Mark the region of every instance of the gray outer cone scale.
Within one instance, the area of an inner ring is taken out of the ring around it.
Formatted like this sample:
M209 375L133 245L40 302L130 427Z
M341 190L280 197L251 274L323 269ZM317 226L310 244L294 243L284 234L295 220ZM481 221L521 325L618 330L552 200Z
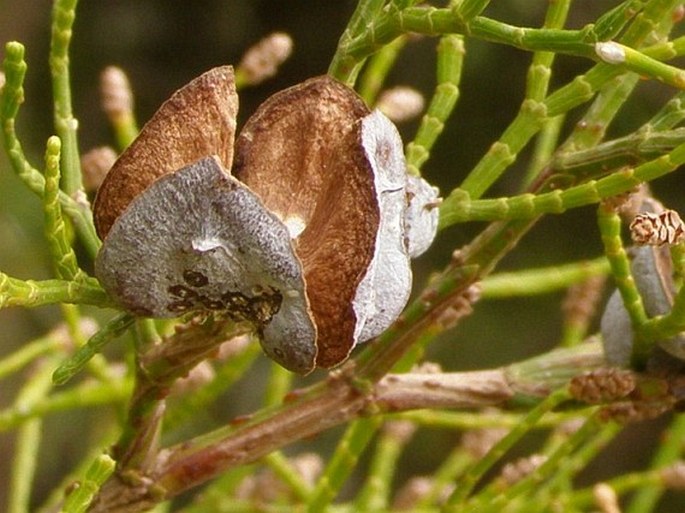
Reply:
M243 184L228 174L215 157L208 157L161 178L133 200L125 211L115 222L96 260L96 273L103 286L131 311L143 315L157 317L175 317L180 313L170 310L169 305L180 299L169 291L182 286L210 301L220 301L228 294L238 294L250 299L266 291L277 291L282 298L280 307L263 331L263 348L268 355L286 368L299 373L309 372L314 366L316 351L316 330L309 315L301 264L295 255L286 226L264 207L258 197ZM195 288L185 280L189 271L208 277L207 283Z

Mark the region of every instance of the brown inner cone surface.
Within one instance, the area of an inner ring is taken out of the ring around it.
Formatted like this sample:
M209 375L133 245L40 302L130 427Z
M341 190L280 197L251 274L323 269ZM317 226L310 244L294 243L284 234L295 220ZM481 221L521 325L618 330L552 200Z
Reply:
M141 193L160 177L183 167L209 155L218 155L226 169L231 169L238 105L232 66L224 66L210 70L177 91L160 108L143 128L137 138L115 163L100 188L94 206L94 218L98 235L104 240L114 222L134 198Z
M317 77L275 95L265 102L250 119L242 131L236 145L234 175L260 196L267 207L286 221L295 217L303 221L306 227L296 240L296 252L303 263L307 293L318 330L317 366L330 367L344 361L352 347L356 319L352 306L357 287L372 260L379 221L379 214L371 170L360 143L360 120L370 112L363 102L352 90L328 77Z

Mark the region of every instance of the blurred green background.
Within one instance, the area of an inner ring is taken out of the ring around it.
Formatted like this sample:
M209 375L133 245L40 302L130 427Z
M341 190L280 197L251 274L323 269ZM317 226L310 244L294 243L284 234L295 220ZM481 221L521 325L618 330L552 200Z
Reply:
M175 89L212 66L239 62L243 51L273 30L288 32L294 40L295 52L276 78L240 93L240 122L244 121L262 100L276 91L326 71L340 35L354 7L354 1L308 0L122 0L80 1L72 44L73 106L79 125L81 151L114 141L99 104L98 75L105 66L115 64L127 71L136 96L136 112L142 124ZM425 175L445 192L456 186L513 117L521 102L529 54L511 48L469 40L459 104L425 169ZM430 356L452 370L487 368L537 354L554 345L559 334L561 294L548 297L479 303L474 314L430 348ZM26 100L17 129L32 162L39 167L46 138L53 133L48 56L51 2L47 0L0 0L0 41L18 40L26 45ZM21 278L45 278L51 274L42 232L42 216L39 201L22 187L10 171L4 154L0 159L0 270ZM592 207L543 220L502 264L503 270L560 263L601 254ZM53 416L47 421L44 459L39 472L38 502L82 452L98 422L98 411L81 415ZM614 449L591 469L588 479L644 464L657 439L657 429L667 418L631 427L614 445ZM0 358L53 326L59 319L58 308L42 308L34 310L0 310ZM423 38L409 44L389 78L389 85L404 84L420 89L429 97L434 86L435 40ZM630 132L646 120L674 93L669 87L644 81L610 133L617 136ZM418 261L416 284L420 287L431 271L444 267L452 250L469 241L484 225L474 224L450 228L439 236L436 246ZM429 472L444 452L437 447L456 442L455 434L442 432L435 436L419 436L405 459L402 475ZM517 25L540 26L547 2L518 1L494 2L486 14ZM207 425L249 410L259 401L259 375L206 416ZM569 25L578 29L618 2L582 0L575 2ZM662 180L654 188L670 207L683 210L682 181L675 175ZM585 60L560 56L555 71L554 86L561 85L591 65ZM523 166L514 166L491 194L515 193ZM0 384L0 408L12 403L20 383ZM0 455L12 455L13 434L0 434ZM417 124L410 122L400 127L405 140L411 139ZM1 457L0 476L9 476L9 457ZM6 479L0 479L0 505L5 503ZM334 441L330 434L320 437L319 444ZM580 114L571 113L565 132ZM266 368L263 360L255 373Z

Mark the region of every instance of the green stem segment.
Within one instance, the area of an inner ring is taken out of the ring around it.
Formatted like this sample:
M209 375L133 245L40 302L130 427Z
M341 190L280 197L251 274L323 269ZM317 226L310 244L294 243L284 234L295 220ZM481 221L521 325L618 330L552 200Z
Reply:
M56 268L57 276L62 279L69 280L84 279L85 275L80 269L73 249L68 239L66 228L62 215L61 205L58 200L60 175L60 156L61 144L59 138L53 136L48 140L46 154L45 190L43 196L43 201L45 217L45 233Z
M39 281L29 280L18 280L0 272L0 308L11 306L33 307L37 306L50 305L57 303L66 303L83 304L104 307L113 306L112 301L102 288L96 279L90 278L80 281L48 280Z
M450 513L459 511L481 478L507 451L527 433L528 433L542 416L569 398L567 389L555 391L528 413L518 426L514 428L503 438L481 459L464 475L460 484L450 496L445 506L445 512Z
M385 425L379 436L364 485L356 498L355 511L362 513L379 511L388 508L393 479L398 467L398 461L413 429L410 423L399 421L391 421Z
M469 19L456 16L453 8L437 8L420 6L388 11L385 15L377 17L373 24L362 35L350 40L341 48L349 60L362 60L382 45L391 41L402 33L411 32L432 36L450 34L468 35L483 40L510 45L525 50L537 51L541 50L587 57L594 57L593 43L597 40L592 25L579 30L541 29L518 27L481 16Z
M336 496L356 465L360 455L368 445L382 423L381 418L377 416L357 420L349 425L343 437L338 444L335 452L312 494L307 507L307 513L319 513L325 510Z
M25 344L7 356L0 360L0 380L10 376L41 356L48 355L58 350L65 345L64 337L60 337L55 333L50 333L43 337L34 340Z
M437 139L444 129L445 123L455 108L459 95L459 88L465 51L463 37L450 35L441 38L437 48L438 55L436 76L437 84L432 98L414 139L407 145L406 152L408 173L419 175L422 166L428 158L431 150Z
M473 505L465 511L469 513L481 512L486 513L494 513L500 511L508 504L512 503L527 492L540 487L546 476L553 475L560 470L561 466L572 458L572 452L583 444L589 442L590 448L594 448L592 442L606 442L618 432L620 426L613 424L603 437L598 432L602 428L596 414L585 421L582 427L573 434L566 442L558 447L549 455L544 463L523 479L515 483L502 493L482 494L475 500Z
M94 356L100 352L105 345L122 334L133 325L135 318L129 314L124 313L117 316L102 329L90 338L86 344L80 347L74 355L56 369L53 375L53 382L58 385L64 384L79 372Z
M39 446L42 435L43 419L36 418L26 422L19 430L15 447L11 474L8 513L28 513L30 509L31 488L39 456ZM31 409L35 403L43 399L48 393L52 385L50 380L51 360L44 362L27 382L17 398L14 408L19 409Z
M560 189L536 195L531 193L505 198L489 199L474 201L467 191L459 188L454 190L443 202L440 207L440 229L462 222L484 220L526 219L548 213L560 214L569 209L598 202L604 199L630 191L642 183L651 181L672 172L685 162L685 144L681 144L671 152L634 168L622 169L598 180L592 180L565 190Z
M528 70L526 88L526 99L542 103L547 95L552 72L552 66L556 56L553 52L539 51L534 53L532 62ZM563 116L557 116L546 121L543 126L537 141L534 154L528 169L524 184L528 186L539 173L552 154L557 141ZM570 6L570 0L561 0L554 2L550 2L545 16L544 27L550 29L561 29L565 24Z
M113 306L112 301L93 277L78 281L50 280L37 281L12 278L0 272L0 308L16 306L31 307L60 303L85 304L102 307L108 307Z
M116 462L109 456L105 454L96 458L87 470L84 477L66 498L62 510L63 513L85 513L102 485L113 473L116 467Z
M666 433L660 437L661 444L658 447L651 464L652 469L657 470L665 467L676 462L683 457L683 440L685 440L685 415L680 414L674 417ZM654 510L656 504L664 491L663 483L648 482L638 488L632 498L629 506L625 511L628 513L648 513Z
M358 92L368 105L374 105L389 73L396 61L400 53L408 41L408 36L402 36L385 46L369 60L359 81L358 88Z
M352 40L364 34L374 18L383 7L385 0L359 0L357 7L348 23L344 32L340 39L336 53L333 58L329 67L328 74L349 85L353 85L365 58L359 59L349 56L345 50Z
M610 64L619 65L630 71L634 72L642 76L649 76L674 87L681 89L685 88L685 71L658 61L650 57L639 51L615 42L600 42L595 45L595 49L600 59Z
M56 0L53 7L52 34L50 56L50 67L52 75L54 110L54 120L56 131L64 145L62 157L63 178L62 188L69 196L82 189L82 181L77 136L78 123L72 112L71 89L69 67L69 50L77 0Z
M582 282L592 277L606 275L610 269L606 258L602 256L594 260L584 261L542 268L493 274L484 278L481 284L482 289L481 293L483 299L493 299L547 294L567 288L572 285Z
M0 120L2 124L2 130L3 142L11 164L15 172L30 190L41 198L45 189L45 180L42 174L30 164L25 155L16 133L15 126L19 107L24 99L23 83L26 71L26 64L24 60L24 48L19 42L9 42L5 48L5 59L3 64L6 80L0 101ZM87 202L77 201L64 191L59 191L59 201L62 207L74 224L90 256L94 258L101 243L95 231L89 206Z

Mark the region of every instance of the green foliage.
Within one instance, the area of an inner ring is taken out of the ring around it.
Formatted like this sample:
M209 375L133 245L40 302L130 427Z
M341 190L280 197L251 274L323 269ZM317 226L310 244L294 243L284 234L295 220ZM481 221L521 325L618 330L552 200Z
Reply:
M671 338L685 329L685 247L681 241L670 248L674 270L672 311L649 319L632 275L619 206L639 187L676 172L685 162L685 72L669 62L685 53L685 36L676 36L683 6L676 0L625 0L580 29L565 28L574 8L570 0L549 1L541 27L516 26L490 17L488 0L419 3L414 0L360 0L340 38L328 73L355 88L372 107L390 80L391 72L421 35L435 47L436 63L430 99L406 150L408 173L426 176L449 124L457 119L472 43L502 45L526 51L530 57L524 91L509 92L511 102L521 101L512 120L464 176L439 169L450 185L440 206L439 240L454 252L443 270L432 260L431 275L397 322L340 368L305 384L274 364L266 374L252 365L261 358L250 327L205 315L161 322L118 311L107 321L98 309L118 308L88 271L100 246L83 185L76 117L72 111L70 50L78 10L76 0L54 0L49 61L52 80L54 135L47 134L44 166L32 165L16 126L21 114L27 65L23 44L9 41L5 47L0 113L3 146L15 175L42 202L47 246L54 276L49 279L23 279L0 272L0 308L58 305L62 321L52 330L0 358L0 379L22 383L13 403L0 411L0 431L16 433L7 512L28 512L39 497L32 489L36 470L47 463L41 449L46 420L54 414L74 415L99 405L103 426L83 438L88 454L47 498L39 511L269 511L415 511L438 512L616 511L591 487L578 486L577 476L621 431L625 420L642 420L682 404L682 361L663 369L628 369L628 383L605 369L601 335L589 331L602 313L600 278L611 277L620 293L635 336L634 361L644 362L659 341ZM559 333L557 347L501 368L448 373L424 364L425 353L457 330L479 301L550 294L567 290L565 333ZM582 215L579 207L596 204L599 230L582 236L603 243L604 252L591 259L498 272L498 265L546 214ZM631 513L655 511L666 490L685 490L684 454L685 418L675 413L647 468L632 472L615 469L605 480ZM440 428L461 434L461 443L431 458L440 462L422 481L400 465L415 433ZM638 129L613 137L618 115L634 96L640 80L660 81L671 96ZM199 419L222 395L262 385L266 391L261 405L233 422L207 427ZM529 434L538 434L537 463L512 479L506 472L491 478L494 469L512 461L511 452ZM556 76L558 56L564 54L589 62L589 69L567 80ZM338 442L315 456L305 453L308 438L331 429ZM129 142L137 124L130 112L111 123L118 142ZM459 228L475 235L461 247L449 237ZM104 346L120 338L134 342L121 349L104 352ZM182 493L202 488L181 505L173 500ZM515 191L499 197L483 197L494 189ZM368 468L353 485L351 477L362 464ZM622 392L607 399L603 389ZM347 426L342 435L331 428Z

